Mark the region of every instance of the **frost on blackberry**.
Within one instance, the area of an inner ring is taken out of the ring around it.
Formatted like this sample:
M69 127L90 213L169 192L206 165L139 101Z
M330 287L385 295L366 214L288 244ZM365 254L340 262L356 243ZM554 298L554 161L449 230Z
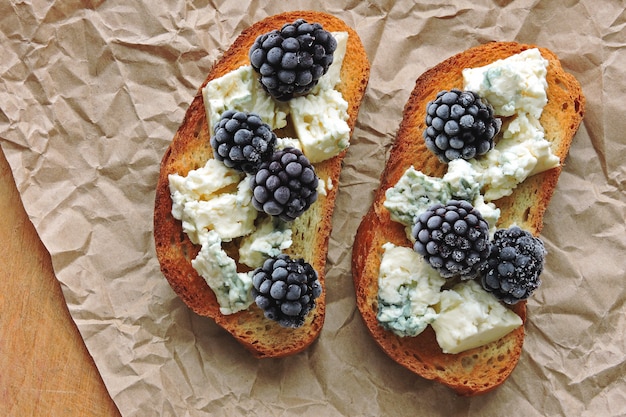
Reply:
M253 272L252 279L253 284L252 295L256 303L264 312L265 317L278 322L281 326L295 328L302 326L308 313L315 307L315 300L321 295L322 289L316 272L313 267L302 259L293 259L284 254L274 258L267 259L264 264Z
M481 282L484 289L492 293L499 299L508 304L514 304L529 297L539 286L541 282L539 277L543 269L545 249L542 241L516 226L506 229L497 230L491 243L491 252L487 260L480 266Z
M260 81L264 89L272 96L278 100L285 101L297 96L305 95L317 84L320 77L326 73L333 60L333 54L337 47L337 40L318 23L309 23L302 19L298 19L292 23L284 25L280 30L275 30L261 35L256 39L249 52L249 56L252 66L260 75Z
M427 104L426 127L423 135L427 148L433 152L442 162L447 163L455 159L462 158L468 160L486 153L493 148L495 137L501 127L501 120L494 117L493 108L472 91L463 91L456 89L448 91L444 90L438 93L436 99Z
M277 137L268 124L264 123L258 114L231 110L227 110L222 114L219 122L214 126L214 135L209 139L214 152L215 158L222 162L228 167L251 174L255 172L263 161L269 159L273 152L277 141Z
M480 263L486 259L489 254L489 226L478 210L465 200L451 200L445 205L438 203L431 206L419 216L413 227L412 232L415 239L414 250L424 257L427 262L445 278L450 278L458 276L464 279L470 279L475 277Z
M268 161L262 163L257 172L252 178L251 185L253 193L252 204L257 210L279 218L285 221L292 221L304 213L317 199L318 178L312 165L300 150L289 147L275 152Z

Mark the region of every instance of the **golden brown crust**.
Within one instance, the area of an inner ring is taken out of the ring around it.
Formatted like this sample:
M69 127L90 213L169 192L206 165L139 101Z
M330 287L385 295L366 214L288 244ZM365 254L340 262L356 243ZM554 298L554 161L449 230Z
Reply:
M172 203L169 190L168 174L175 173L185 175L191 170L201 167L212 156L205 110L201 91L208 81L219 77L243 65L249 64L248 51L257 36L302 18L310 22L318 22L328 31L343 31L349 34L345 59L341 71L341 81L338 87L348 104L349 126L353 132L359 108L369 77L369 62L357 33L338 18L325 13L309 11L293 11L269 17L244 30L213 68L200 88L186 113L184 120L162 160L156 193L154 220L154 231L156 250L162 272L178 296L197 314L211 317L257 357L280 357L300 352L310 345L320 333L325 316L325 289L317 301L317 305L302 327L295 329L287 329L270 320L264 318L262 312L254 305L245 311L230 315L222 315L213 292L190 265L200 248L192 244L182 230L181 223L171 216ZM333 186L325 196L320 195L317 202L302 216L294 222L292 236L294 243L288 253L305 258L316 270L324 288L325 266L332 215L344 153L314 166L320 179L330 178Z
M441 177L447 169L426 147L422 138L426 105L440 90L463 87L462 68L479 67L534 47L511 42L494 42L469 49L442 62L419 77L405 107L402 120L389 159L381 176L381 184L375 194L372 206L362 221L357 232L353 251L352 268L358 308L371 335L387 354L394 360L422 377L439 381L462 395L474 395L488 392L502 383L512 372L520 356L525 330L521 327L496 342L458 354L443 354L436 341L434 331L430 327L417 337L401 338L379 326L376 317L379 266L383 250L382 245L387 242L410 247L403 226L391 220L388 212L383 206L386 190L395 184L410 165L428 175ZM573 137L583 117L585 100L580 87L575 78L563 70L557 57L549 50L540 47L541 55L548 60L548 102L542 114L541 121L553 151L564 162ZM559 167L531 177L518 187L512 195L495 202L502 212L498 226L507 227L514 222L537 236L541 231L543 215L556 185L560 171ZM520 302L513 309L526 321L526 302Z

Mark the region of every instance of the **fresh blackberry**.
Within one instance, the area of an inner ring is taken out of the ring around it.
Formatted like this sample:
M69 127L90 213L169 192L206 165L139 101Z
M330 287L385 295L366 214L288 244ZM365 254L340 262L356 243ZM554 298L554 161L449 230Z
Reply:
M481 277L481 283L484 289L492 293L499 299L508 304L514 304L521 300L528 298L539 286L541 282L539 277L543 269L544 257L546 252L542 241L516 226L506 229L497 230L491 243L491 253L480 269Z
M255 173L262 161L269 159L273 152L277 141L277 137L268 124L264 123L258 114L231 110L227 110L221 116L221 120L214 126L214 134L209 141L214 151L215 158L223 162L227 166L250 174Z
M447 163L455 159L462 158L468 160L477 156L483 155L493 148L494 138L501 128L501 120L494 117L493 108L472 91L463 91L456 89L448 91L444 90L438 93L435 99L427 105L426 128L423 134L426 145L442 162Z
M313 267L302 259L293 259L283 254L275 258L267 259L264 264L253 272L252 279L253 284L252 295L256 303L264 312L265 317L277 321L281 326L296 328L303 324L306 316L315 305L315 299L321 295L322 289L316 272Z
M263 162L252 179L251 184L253 195L252 202L254 207L258 210L279 218L285 221L292 221L306 211L317 199L318 178L313 167L301 151L292 147L288 147L273 153L269 161Z
M489 254L489 227L479 211L466 201L462 200L451 200L445 205L438 203L433 205L419 216L413 227L412 232L415 239L414 250L423 256L429 264L445 278L459 276L463 279L469 279L474 277L481 262L485 260Z
M333 60L333 55L337 45L337 40L318 23L308 23L301 18L292 23L284 25L280 30L275 30L259 36L255 41L249 52L249 56L252 66L260 75L260 81L264 89L272 96L278 100L285 101L297 96L306 94L317 84L320 77L326 73Z

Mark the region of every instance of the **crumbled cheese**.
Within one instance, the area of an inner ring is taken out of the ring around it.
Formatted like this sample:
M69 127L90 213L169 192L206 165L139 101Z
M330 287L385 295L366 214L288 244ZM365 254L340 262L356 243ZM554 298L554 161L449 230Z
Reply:
M441 276L424 261L422 257L410 248L402 247L388 243L383 246L385 250L381 261L378 282L379 286L377 319L382 326L401 336L415 336L421 333L427 326L435 320L438 314L433 307L440 301L440 291L445 281Z
M486 291L474 279L458 284L449 290L444 290L441 294L438 315L431 325L435 331L437 341L444 353L458 353L481 346L499 339L523 324L522 319L512 311L501 304L493 295Z
M239 311L247 309L253 301L250 295L250 291L252 284L250 274L237 272L236 262L228 256L221 246L222 241L216 231L212 230L207 232L202 243L201 249L196 258L192 259L192 265L205 280L216 296L222 314L232 314Z
M268 216L256 229L254 232L242 239L239 250L239 262L253 268L260 267L267 258L278 256L283 250L289 248L292 244L292 230L286 226L284 222L278 221Z
M507 58L496 61L486 66L475 68L467 68L462 71L465 89L476 92L493 106L496 114L503 116L511 116L515 114L526 113L538 119L541 115L543 108L547 102L547 80L546 80L548 61L542 57L538 49L533 48Z
M182 222L184 232L188 234L192 243L201 244L201 235L208 230L215 230L223 241L227 241L251 233L258 213L251 203L252 194L247 180L244 175L235 170L228 168L220 162L214 159L209 159L204 167L191 171L184 177L174 173L169 176L170 188L173 203L172 210L173 216Z

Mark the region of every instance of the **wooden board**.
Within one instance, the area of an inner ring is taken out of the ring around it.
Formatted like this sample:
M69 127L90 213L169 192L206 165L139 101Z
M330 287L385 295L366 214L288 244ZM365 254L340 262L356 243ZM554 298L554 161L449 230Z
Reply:
M61 416L65 417L82 416L120 416L119 412L107 392L100 376L69 313L62 294L60 285L53 272L50 257L25 212L10 169L4 154L0 148L0 416Z

